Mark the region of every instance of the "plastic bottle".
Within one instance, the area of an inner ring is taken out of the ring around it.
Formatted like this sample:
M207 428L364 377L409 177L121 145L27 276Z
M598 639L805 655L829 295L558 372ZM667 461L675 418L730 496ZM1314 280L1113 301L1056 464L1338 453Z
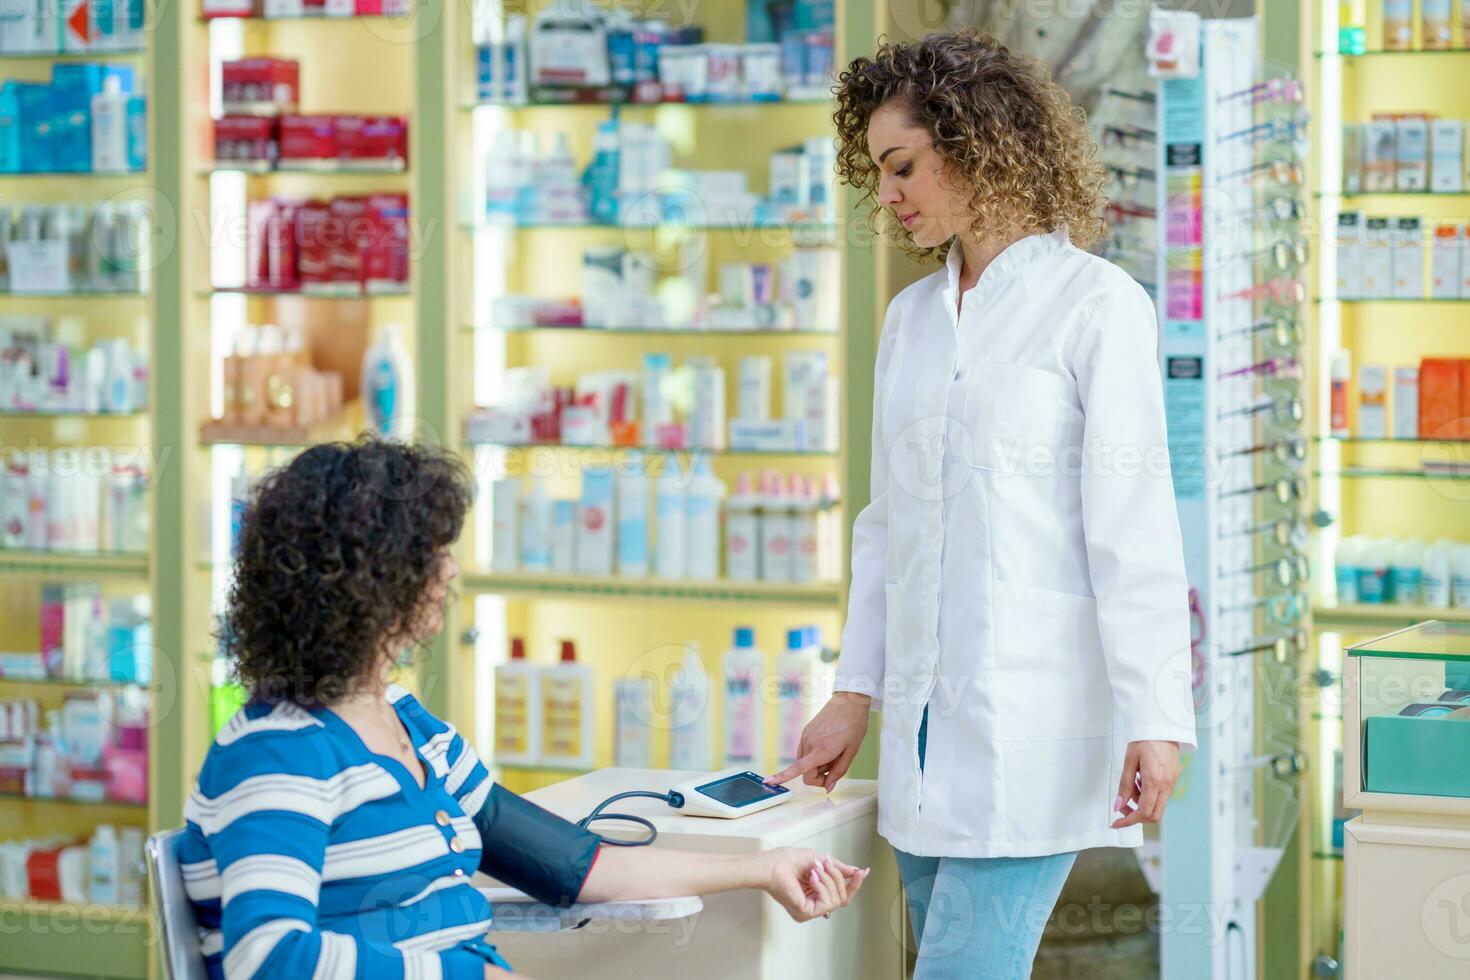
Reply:
M615 762L619 767L647 768L653 765L652 742L653 682L649 677L627 677L617 681L614 686L616 710L615 721Z
M103 79L103 90L91 97L91 168L93 172L106 173L124 172L128 170L128 96L122 92L120 78L114 74Z
M537 212L534 220L544 223L570 223L586 217L581 211L581 190L567 132L559 131L553 134L550 148L538 163L533 177L537 188Z
M818 514L819 502L816 488L812 480L798 475L791 478L791 577L793 582L810 583L818 580L820 563Z
M553 501L552 550L551 568L554 574L569 574L576 570L576 536L578 504L577 500L557 499Z
M1394 547L1389 571L1390 585L1394 602L1403 605L1417 605L1423 602L1422 573L1425 555L1424 543L1416 539L1401 541Z
M127 341L122 339L115 339L108 344L107 366L103 389L102 410L107 413L130 413L138 408L134 401L133 366L131 350Z
M515 129L497 129L486 157L486 219L491 224L514 225L517 219L517 207L521 194L522 179L526 170L521 157L521 143Z
M60 712L54 709L46 711L46 725L44 731L37 737L33 765L31 784L28 795L36 797L53 798L66 795L63 747L60 742Z
M1470 544L1461 544L1455 546L1452 559L1451 590L1451 604L1459 608L1470 608Z
M88 894L91 903L106 905L116 905L120 903L119 885L120 873L119 848L115 829L111 825L103 824L97 826L89 846L88 860L90 883Z
M595 707L594 696L595 677L590 667L577 662L574 643L570 640L562 640L559 663L542 669L541 680L543 739L541 750L541 764L546 766L591 769L594 764Z
M762 510L759 523L760 531L761 579L770 582L789 582L792 577L792 512L780 474L769 470L762 479Z
M521 480L516 477L501 477L491 481L491 568L499 573L514 572L519 568L520 548L520 514Z
M1456 546L1451 540L1439 539L1426 549L1422 578L1423 602L1425 606L1436 608L1446 608L1450 606L1452 594L1451 583L1453 559Z
M778 764L784 766L796 761L802 732L812 716L816 704L814 655L809 646L810 637L807 628L788 629L786 649L777 660L777 696Z
M1358 583L1358 563L1362 540L1356 536L1346 536L1339 541L1334 558L1334 565L1337 599L1338 604L1355 604L1359 602Z
M612 574L614 551L614 477L611 469L603 467L588 467L583 470L582 485L582 496L579 504L576 547L576 567L579 574L606 576Z
M709 678L696 644L690 642L686 647L682 663L672 677L670 692L670 769L705 771L712 765L712 750Z
M658 578L678 580L684 577L686 569L685 561L688 548L686 530L686 479L676 460L671 457L657 483L655 511L656 517L655 567Z
M649 573L649 489L641 452L632 451L619 471L616 482L617 492L616 508L617 518L617 570L620 575L630 577L646 577Z
M766 726L765 698L766 659L764 654L755 647L753 627L737 627L734 632L734 646L722 656L723 702L723 753L725 766L744 766L759 772L765 765L764 741Z
M1388 590L1388 569L1392 548L1391 542L1382 539L1368 538L1363 542L1358 569L1358 602L1366 604L1378 604L1391 601L1392 597Z
M591 161L582 179L588 191L592 221L600 223L618 224L618 189L620 158L619 124L617 118L613 117L599 123L594 135Z
M706 581L719 578L720 541L719 536L721 499L724 495L724 485L714 477L708 455L701 454L695 457L686 498L686 577L691 580Z
M664 385L672 370L672 361L669 354L656 352L644 354L642 378L642 427L644 442L651 445L658 444L660 428L673 422L673 408L663 389Z
M726 526L726 574L729 579L737 581L755 581L760 579L760 499L755 491L750 473L741 473L737 479L735 490L728 501Z
M414 410L414 382L412 366L399 323L385 323L378 341L364 353L360 391L365 406L366 426L384 436L397 439L407 439L411 433Z
M550 571L552 550L552 502L542 477L533 477L532 493L524 499L520 548L520 563L523 571L545 573Z
M499 98L510 105L525 105L528 101L528 74L529 66L526 48L527 23L525 14L511 14L506 17L505 41L500 45L502 60L498 77L500 85Z
M1351 356L1348 350L1340 350L1335 352L1331 360L1330 415L1331 436L1339 438L1345 438L1351 435L1348 419L1348 387L1351 377Z
M524 639L515 636L511 641L509 660L495 667L494 678L495 721L494 726L494 763L502 765L534 766L540 762L540 743L542 731L541 712L540 668L526 661Z

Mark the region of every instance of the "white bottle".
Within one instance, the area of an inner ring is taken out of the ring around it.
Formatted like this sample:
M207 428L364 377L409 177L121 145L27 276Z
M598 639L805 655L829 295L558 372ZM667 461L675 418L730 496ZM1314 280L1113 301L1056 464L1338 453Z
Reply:
M59 712L53 709L46 711L46 728L37 738L32 765L31 781L28 796L51 798L65 795L63 784L65 780L63 749L60 743L60 730Z
M649 490L641 453L634 451L628 453L617 477L617 569L620 576L641 578L649 575Z
M119 848L115 830L110 824L98 825L90 842L88 860L90 883L88 892L90 903L106 905L116 905L120 903L119 885L120 873Z
M27 545L29 526L29 477L26 468L17 460L11 460L0 473L0 548L11 549L24 549Z
M1426 550L1422 541L1412 539L1400 542L1394 547L1390 569L1390 584L1394 603L1402 605L1420 605L1423 600L1422 572Z
M686 522L686 479L675 458L669 457L663 473L657 481L655 512L655 571L659 578L677 580L684 577L687 547Z
M755 581L760 579L759 496L755 493L750 473L741 473L737 479L735 491L730 497L727 507L726 534L726 574L729 579L737 581Z
M542 721L541 668L526 661L524 639L515 636L511 642L510 658L495 667L494 692L495 715L493 760L496 765L534 766L540 763L540 746L543 726Z
M791 577L793 582L808 583L818 581L820 563L818 514L819 502L815 485L811 478L795 475L791 477L790 498L792 507L791 528Z
M1451 604L1458 608L1470 608L1470 544L1461 544L1456 545L1453 553L1451 583Z
M1381 604L1387 600L1388 569L1392 551L1391 543L1384 539L1365 538L1360 555L1358 581L1358 602L1366 604Z
M709 456L701 454L695 458L686 497L686 555L685 572L688 579L699 581L708 581L719 578L720 541L719 536L721 499L724 495L724 486L712 473Z
M127 110L128 96L121 91L121 81L116 75L104 78L104 89L91 98L91 133L92 153L91 170L104 174L128 171L128 131Z
M734 632L734 646L722 656L723 726L723 753L725 766L742 766L759 772L765 770L764 740L766 727L765 696L766 675L764 654L755 648L753 628L737 627Z
M526 34L526 16L522 14L507 15L505 41L500 45L501 63L497 76L500 86L499 99L511 105L525 105L528 101L528 69Z
M541 749L541 764L545 766L590 769L595 765L595 677L590 667L576 661L575 647L571 640L561 642L561 660L556 664L542 669L541 677L543 739Z
M642 377L642 415L641 426L644 443L651 445L658 444L660 428L673 422L673 407L664 393L664 386L672 370L672 362L669 354L655 352L644 355Z
M772 359L767 356L742 357L739 363L739 380L737 418L744 420L765 421L771 419L771 385Z
M670 691L670 754L669 765L671 769L705 771L713 765L709 679L696 643L690 643L686 645L683 661L672 677Z
M360 390L365 408L365 422L368 428L387 438L406 439L412 434L414 409L414 380L412 366L399 324L390 322L384 325L379 340L364 353Z
M647 677L627 677L617 681L614 686L616 708L615 763L619 767L648 768L653 765L652 729L653 697L653 680Z
M817 703L815 654L809 647L810 636L806 627L788 629L786 650L778 657L776 694L778 745L778 765L784 766L796 761L802 732L812 717Z
M138 408L134 398L133 361L131 350L127 340L115 339L108 344L107 365L103 388L102 411L107 413L122 414L133 412Z
M1452 592L1451 585L1453 558L1456 545L1451 540L1439 539L1426 549L1422 578L1423 598L1424 605L1433 608L1448 608L1451 603Z
M577 526L576 565L577 572L584 575L605 576L611 575L613 570L615 513L614 498L614 477L611 469L600 467L585 467L582 476L582 495L579 505Z
M537 191L537 220L544 223L572 223L585 218L582 208L581 187L567 132L559 131L554 133L549 151L538 163L534 175Z
M1361 548L1361 539L1357 536L1346 536L1339 541L1334 556L1334 574L1336 590L1336 600L1338 604L1347 605L1358 603L1358 565Z
M552 502L552 555L551 562L552 572L556 574L572 574L576 568L576 533L578 504L577 500L557 499Z
M496 129L486 160L486 219L490 224L513 225L517 223L517 209L527 168L521 157L521 141L517 131L509 128Z
M141 829L134 827L123 827L121 833L119 850L120 866L119 893L119 904L133 907L140 906L143 902L145 856L144 851L144 836Z
M491 567L494 572L507 573L516 571L519 567L520 545L519 537L520 481L517 477L502 477L491 481L491 506L492 538Z
M50 455L44 450L34 450L28 454L28 481L27 503L28 515L26 549L39 551L48 549L50 525Z
M778 472L768 470L762 481L762 510L760 520L760 543L762 580L770 582L789 582L792 578L792 510L786 498L782 479Z
M542 477L535 475L530 495L525 500L523 506L520 549L521 569L528 572L547 573L551 568L552 542L552 502Z

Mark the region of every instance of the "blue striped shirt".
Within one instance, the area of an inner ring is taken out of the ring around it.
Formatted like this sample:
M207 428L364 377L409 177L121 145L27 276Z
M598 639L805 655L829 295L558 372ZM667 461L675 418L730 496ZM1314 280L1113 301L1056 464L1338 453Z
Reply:
M221 730L209 752L185 811L187 831L178 848L187 890L198 918L211 977L372 978L481 980L486 960L460 945L487 932L492 914L490 904L470 882L482 856L482 839L473 819L491 793L492 781L476 755L452 726L434 717L401 687L389 686L388 697L427 767L423 789L400 761L371 751L345 721L328 708L307 709L290 702L248 704Z

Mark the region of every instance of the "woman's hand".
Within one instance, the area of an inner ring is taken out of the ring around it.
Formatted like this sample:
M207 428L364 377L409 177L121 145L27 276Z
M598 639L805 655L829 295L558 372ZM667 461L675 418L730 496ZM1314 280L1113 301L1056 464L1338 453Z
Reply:
M768 785L781 785L800 775L807 786L820 786L829 793L847 772L865 737L869 722L871 700L870 696L849 692L837 692L804 729L799 744L796 762L765 780Z
M857 893L871 869L860 869L818 852L799 848L780 848L755 855L762 864L766 891L798 922L805 922L817 917L829 915L833 910L847 905Z
M1112 823L1112 828L1119 829L1143 823L1156 823L1161 820L1171 794L1180 774L1180 752L1177 742L1152 740L1129 743L1114 809L1124 815ZM1128 808L1130 802L1137 807L1130 813Z

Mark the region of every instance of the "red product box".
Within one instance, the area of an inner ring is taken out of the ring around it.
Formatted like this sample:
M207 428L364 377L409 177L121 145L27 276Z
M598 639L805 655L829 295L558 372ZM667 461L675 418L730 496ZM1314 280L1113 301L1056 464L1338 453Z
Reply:
M299 288L295 226L299 202L276 199L249 202L247 210L247 286L254 289L291 290Z
M349 163L407 167L407 118L400 116L338 116L336 122L339 159Z
M1464 359L1450 358L1423 358L1420 366L1419 435L1421 439L1457 439L1463 437L1466 427L1466 405L1465 384L1470 374Z
M367 214L371 221L371 233L360 249L362 281L368 290L398 289L409 280L409 206L407 194L374 194L367 198Z
M300 64L295 60L270 58L247 58L223 62L222 67L222 100L226 111L277 111L294 112L299 102L300 84Z
M298 277L304 290L318 289L332 282L331 256L334 246L342 236L342 231L335 226L329 201L313 199L302 202L297 211L296 234L298 251L297 262Z
M280 151L275 118L260 116L227 116L215 121L214 128L215 158L217 162L253 162L274 163Z
M331 241L329 249L329 262L332 282L339 285L348 284L359 286L362 282L362 251L372 238L374 222L369 213L368 197L336 197L330 203L330 221Z
M280 158L282 162L297 160L303 161L334 160L338 156L335 121L336 117L328 115L302 115L288 114L280 117Z

